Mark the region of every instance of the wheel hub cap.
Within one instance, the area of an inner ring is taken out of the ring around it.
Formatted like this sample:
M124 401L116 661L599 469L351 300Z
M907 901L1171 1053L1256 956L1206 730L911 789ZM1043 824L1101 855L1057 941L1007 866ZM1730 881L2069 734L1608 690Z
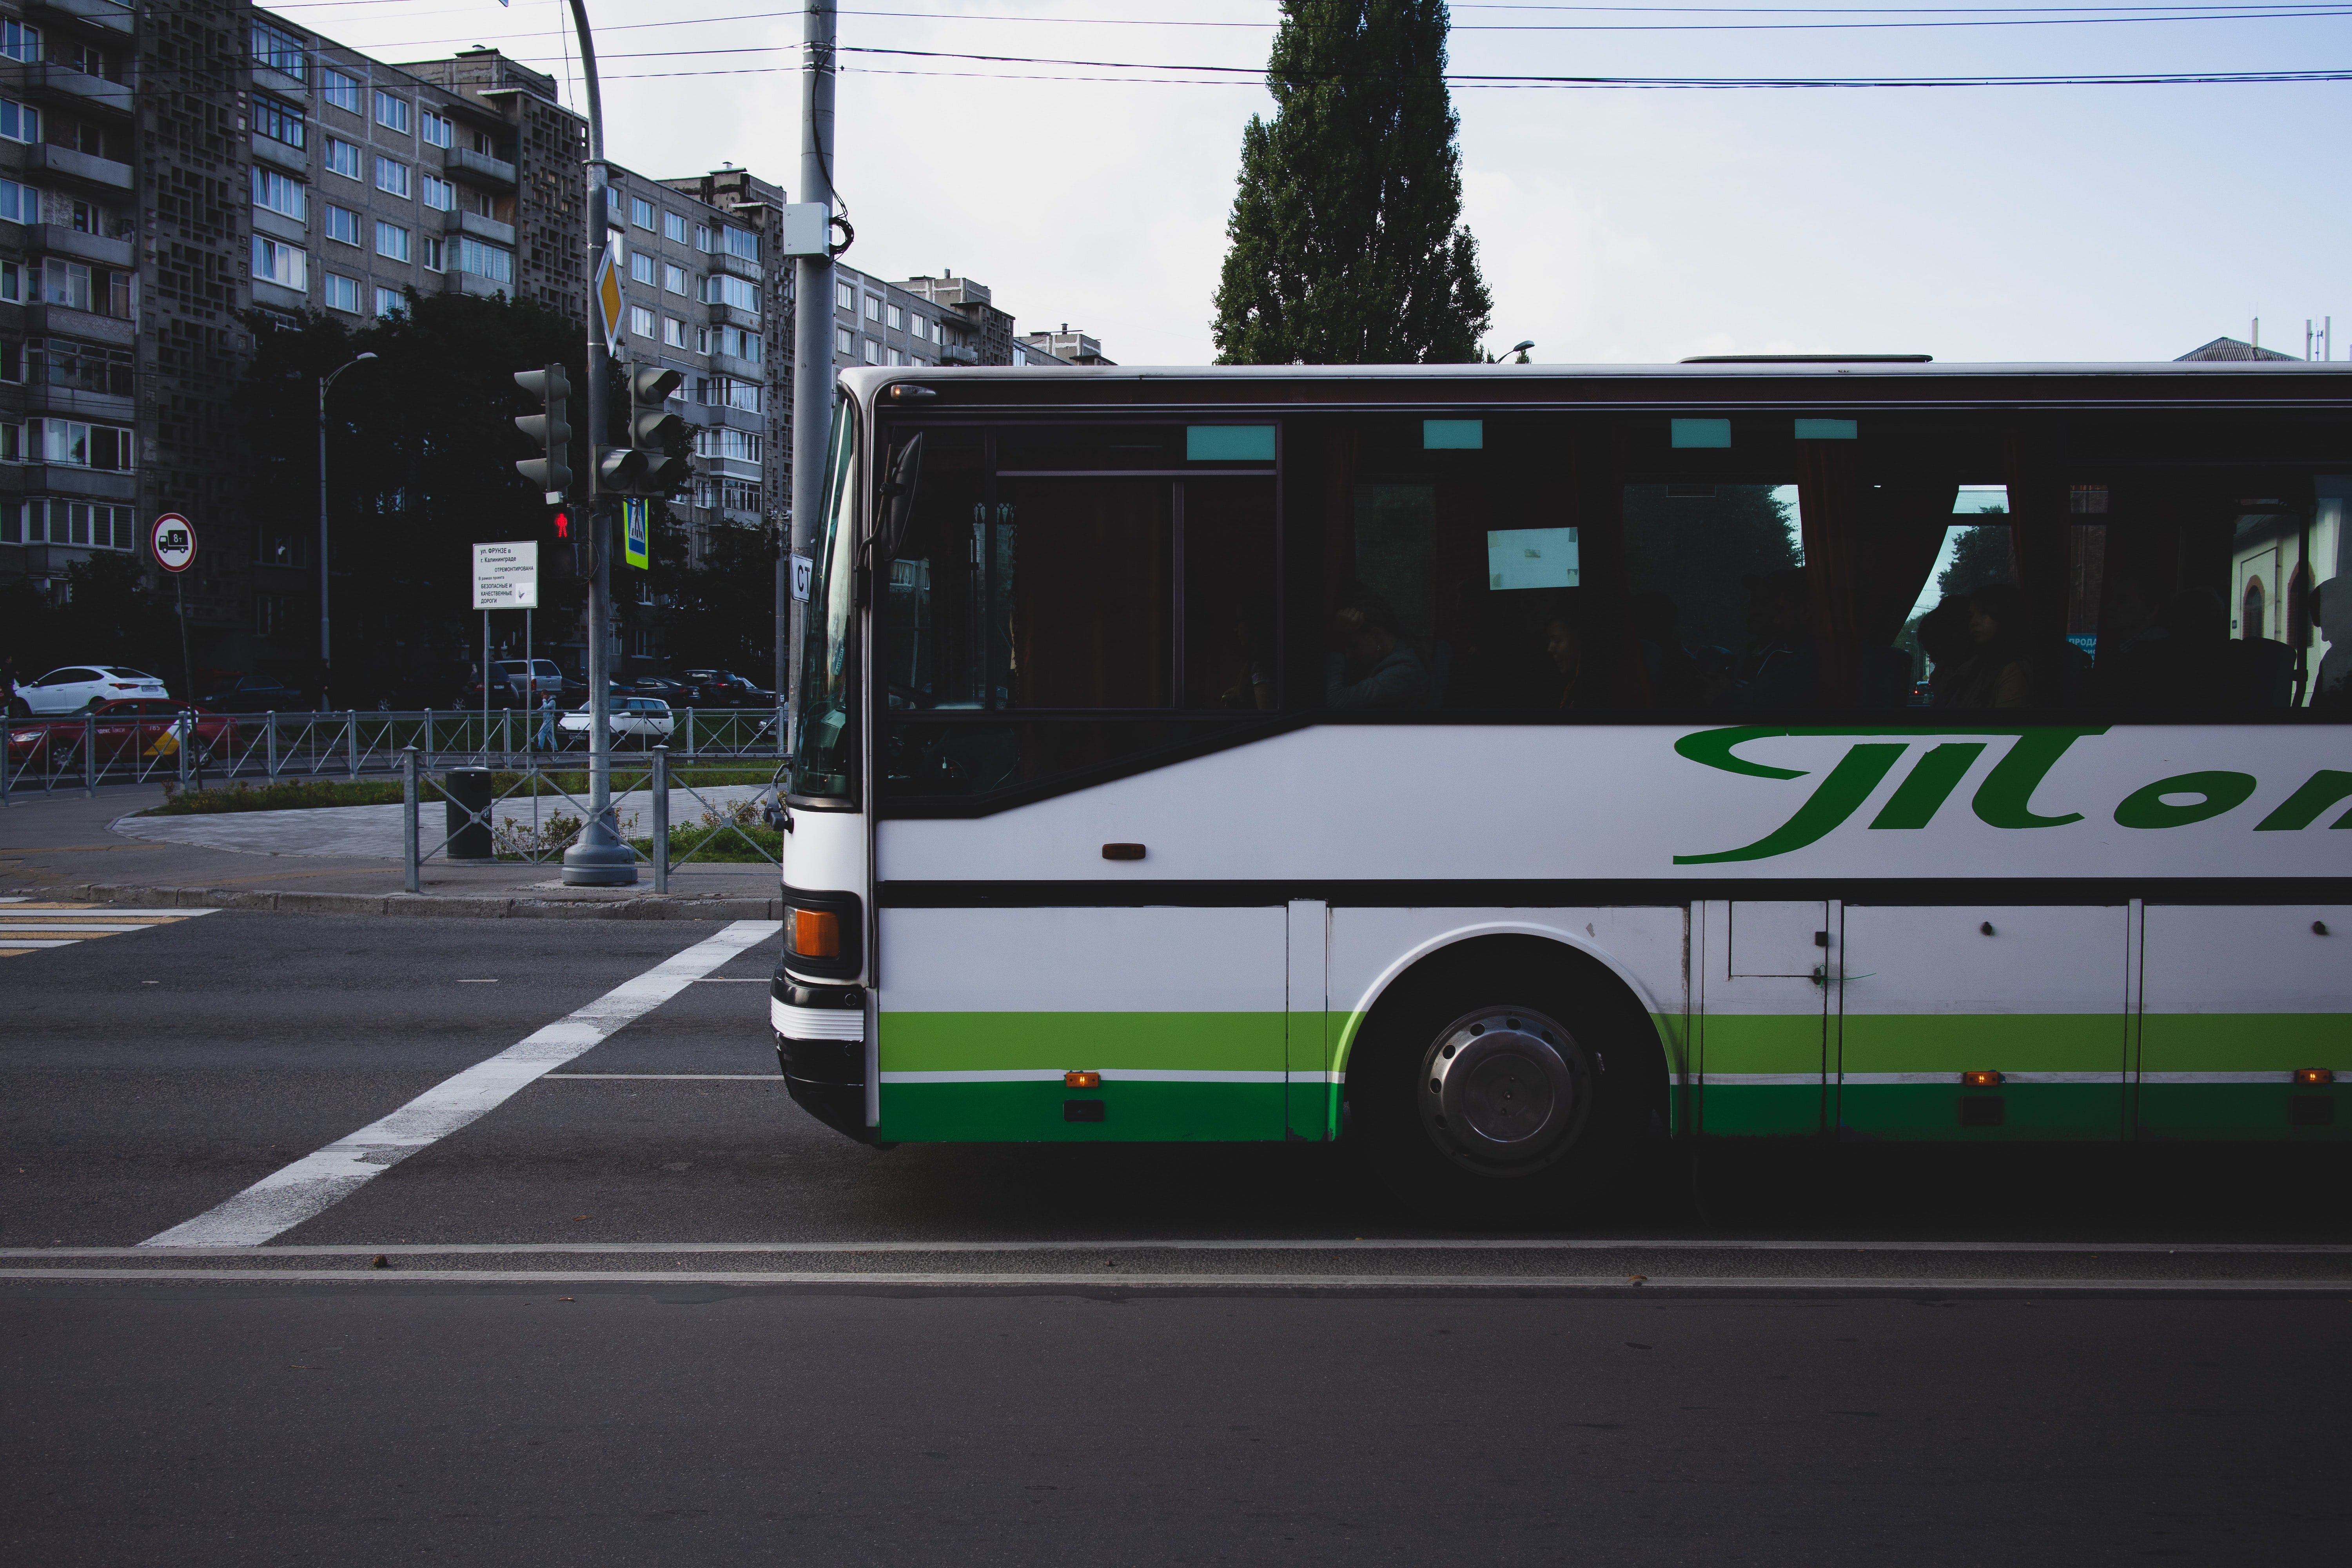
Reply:
M1582 1109L1567 1033L1557 1023L1532 1011L1501 1008L1472 1014L1448 1029L1431 1049L1422 1099L1424 1117L1435 1135L1478 1161L1515 1164L1541 1158L1567 1135Z

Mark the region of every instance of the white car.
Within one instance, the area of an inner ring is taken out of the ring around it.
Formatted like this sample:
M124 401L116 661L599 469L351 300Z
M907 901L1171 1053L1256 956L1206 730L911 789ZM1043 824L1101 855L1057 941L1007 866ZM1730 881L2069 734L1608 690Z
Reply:
M673 735L676 724L667 702L656 699L614 697L610 700L610 731L615 740L632 736L647 745L657 740L667 741ZM559 724L565 736L578 736L584 740L590 729L591 710L585 705L563 714Z
M167 699L170 695L163 682L152 675L121 667L81 666L57 668L15 689L33 714L64 714L77 712L97 702L136 698Z

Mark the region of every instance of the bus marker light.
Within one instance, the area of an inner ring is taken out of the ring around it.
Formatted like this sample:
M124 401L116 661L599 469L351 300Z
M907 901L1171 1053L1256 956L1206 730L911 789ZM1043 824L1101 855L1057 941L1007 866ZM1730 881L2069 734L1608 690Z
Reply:
M2294 1069L2292 1080L2296 1087L2313 1087L2334 1083L2335 1074L2333 1069L2322 1068Z
M1101 850L1102 858L1108 860L1139 861L1145 858L1146 849L1144 845L1138 843L1108 843L1103 845Z
M838 917L831 911L794 909L790 911L791 951L797 956L812 958L831 958L840 956L840 930Z
M2003 1076L2000 1071L1979 1069L1965 1071L1960 1075L1962 1086L1971 1088L1990 1088L2000 1086L2003 1081Z
M1097 1070L1072 1070L1065 1073L1065 1084L1067 1089L1095 1089L1100 1087L1101 1076Z

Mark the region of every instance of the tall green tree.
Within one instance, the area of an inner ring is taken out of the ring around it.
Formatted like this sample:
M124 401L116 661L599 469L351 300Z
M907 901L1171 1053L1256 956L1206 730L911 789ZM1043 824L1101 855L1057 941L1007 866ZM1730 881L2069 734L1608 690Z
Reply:
M1283 17L1268 65L1267 84L1277 109L1270 123L1254 115L1244 132L1239 187L1228 224L1230 245L1217 294L1213 332L1221 363L1473 363L1485 358L1478 341L1491 322L1491 300L1479 272L1475 239L1462 223L1458 122L1444 82L1448 11L1444 0L1282 0Z

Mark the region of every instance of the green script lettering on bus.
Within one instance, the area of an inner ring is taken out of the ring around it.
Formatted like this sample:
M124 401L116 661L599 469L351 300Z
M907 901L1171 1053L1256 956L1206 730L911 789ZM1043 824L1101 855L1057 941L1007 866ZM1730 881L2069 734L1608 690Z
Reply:
M2106 727L1960 726L1941 733L1980 738L1949 740L1875 727L1769 728L1738 726L1694 732L1675 743L1678 755L1713 769L1758 778L1785 780L1807 776L1807 771L1762 764L1738 755L1737 746L1763 738L1873 737L1852 746L1786 821L1757 842L1734 849L1673 858L1678 866L1772 858L1811 845L1847 822L1919 742L1932 739L1869 826L1872 829L1915 829L1926 827L1980 756L1998 740L2011 742L1978 787L1970 804L1978 818L1995 828L2018 829L2062 826L2085 819L2080 810L2044 816L2034 811L2032 799L2050 771L2077 741L2106 734ZM2113 820L2129 829L2162 829L2204 821L2244 805L2259 786L2253 774L2213 769L2158 779L2126 796L2114 809ZM2352 772L2322 768L2256 825L2254 831L2295 830L2309 826L2331 807L2352 796ZM2347 811L2329 826L2352 829L2352 811Z

